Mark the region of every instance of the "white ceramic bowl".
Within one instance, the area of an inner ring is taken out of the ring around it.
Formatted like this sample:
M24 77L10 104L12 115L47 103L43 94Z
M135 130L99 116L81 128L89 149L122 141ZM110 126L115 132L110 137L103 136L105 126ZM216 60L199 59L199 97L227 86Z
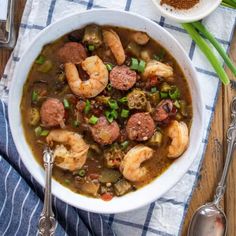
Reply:
M22 124L20 108L20 104L23 90L23 86L27 77L29 71L35 59L39 54L44 45L53 41L65 34L69 32L83 27L88 24L93 23L125 27L146 32L168 50L178 62L186 75L190 87L193 100L193 122L190 134L190 143L189 147L182 157L178 159L158 178L148 185L137 191L133 192L121 197L112 199L112 201L107 202L77 194L66 188L54 180L52 184L52 193L60 199L74 206L91 212L108 213L117 213L132 210L138 208L154 201L160 197L177 183L187 171L196 156L203 134L203 105L196 72L184 50L176 40L165 30L155 23L145 18L132 13L110 10L95 10L69 16L51 25L38 34L26 51L17 64L13 78L9 99L9 110L10 126L16 146L25 165L36 180L42 185L44 185L44 171L33 156L30 148L25 139Z
M200 0L198 4L192 8L188 10L180 10L169 7L168 6L163 4L163 5L160 4L161 0L152 0L153 2L161 13L163 15L169 18L173 21L181 23L193 22L202 19L212 13L220 4L222 0Z

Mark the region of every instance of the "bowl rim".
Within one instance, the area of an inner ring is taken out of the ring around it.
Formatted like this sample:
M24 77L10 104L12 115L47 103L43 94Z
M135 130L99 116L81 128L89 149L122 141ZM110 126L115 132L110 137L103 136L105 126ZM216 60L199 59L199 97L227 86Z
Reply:
M167 180L168 184L162 186L162 192L158 194L154 194L141 201L137 201L133 204L129 204L124 207L121 203L130 203L133 199L133 195L142 196L141 191L148 186L150 186L164 175L169 170L166 170L163 174L141 189L123 196L124 197L116 198L109 202L102 201L101 199L96 199L84 196L74 192L63 186L53 179L52 182L52 194L61 200L73 206L90 212L110 214L130 211L144 206L156 200L162 196L174 186L180 180L190 167L194 160L192 156L192 160L187 160L188 164L182 169L177 171L178 173L177 177L169 176ZM199 78L196 71L185 51L177 40L168 32L163 28L149 19L138 14L120 10L108 9L97 9L68 15L50 25L40 32L38 34L32 41L21 57L14 71L12 83L17 80L18 73L21 69L21 62L27 55L38 39L42 37L54 27L57 25L63 24L64 21L88 14L120 14L121 17L129 15L140 20L146 21L148 25L151 24L159 30L159 32L163 32L175 45L183 54L183 56L187 62L187 66L191 71L194 78ZM44 186L44 179L31 169L30 161L27 160L26 154L30 149L31 157L34 157L27 141L27 146L28 150L23 150L17 129L20 130L19 125L14 120L16 101L14 100L16 88L18 86L11 86L9 94L9 107L8 112L9 118L9 122L14 142L24 164L31 174L41 186ZM198 94L198 116L200 123L200 127L198 127L199 139L194 143L194 147L192 155L196 157L201 143L201 139L203 136L203 126L204 116L203 101L199 83L197 79L194 79L194 87ZM63 195L63 197L59 191L63 189L63 194L71 194L81 201L75 202ZM38 168L41 168L43 173L43 169L37 161ZM116 201L117 205L116 205L110 203ZM87 203L86 205L81 205L83 204L80 202ZM67 33L72 32L71 28ZM19 113L20 119L21 121L21 113ZM26 140L25 135L22 140ZM126 200L117 200L126 198ZM170 53L174 58L173 53ZM25 77L24 82L25 84L26 79ZM176 163L180 161L177 159ZM170 179L172 183L168 182ZM183 156L187 153L188 149ZM21 88L22 92L23 88Z
M180 23L185 23L194 22L202 19L209 15L220 5L221 1L222 0L216 0L212 6L213 7L208 8L204 11L201 12L203 13L196 15L198 16L193 17L185 15L181 16L177 16L173 14L169 11L165 10L164 7L161 6L160 3L157 2L157 0L152 0L153 3L156 7L161 13L162 14L166 17L172 20L173 21Z

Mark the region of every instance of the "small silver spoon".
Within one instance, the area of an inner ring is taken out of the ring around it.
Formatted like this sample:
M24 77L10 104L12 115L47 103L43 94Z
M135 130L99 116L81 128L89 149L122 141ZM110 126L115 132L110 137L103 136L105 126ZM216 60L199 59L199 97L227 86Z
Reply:
M54 214L52 210L51 191L51 182L52 170L54 159L53 153L51 149L47 147L44 149L43 156L44 164L46 175L46 179L44 197L44 204L42 212L40 216L38 227L39 229L39 235L42 236L53 236L55 233L55 218Z
M222 176L216 190L213 202L208 203L198 208L192 218L188 231L188 236L225 236L227 232L227 219L225 214L221 208L219 204L225 192L227 176L232 158L233 158L233 152L235 147L236 141L236 96L232 102L231 107L231 111L232 121L227 132L227 144L228 142L227 152L224 169L223 170Z

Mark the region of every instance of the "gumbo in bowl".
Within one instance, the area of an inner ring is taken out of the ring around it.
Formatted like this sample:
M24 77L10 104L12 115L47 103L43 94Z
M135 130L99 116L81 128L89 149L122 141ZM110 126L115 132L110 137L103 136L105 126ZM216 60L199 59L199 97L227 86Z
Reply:
M43 164L42 155L45 144L50 146L54 152L55 160L55 167L53 171L53 177L63 185L78 193L105 200L111 200L114 196L118 197L136 190L149 183L164 172L172 163L184 153L188 146L192 117L192 109L190 91L185 77L180 67L173 57L160 45L145 33L119 27L105 26L100 26L93 24L72 32L45 46L32 66L31 70L25 83L21 106L21 112L26 139L39 163Z

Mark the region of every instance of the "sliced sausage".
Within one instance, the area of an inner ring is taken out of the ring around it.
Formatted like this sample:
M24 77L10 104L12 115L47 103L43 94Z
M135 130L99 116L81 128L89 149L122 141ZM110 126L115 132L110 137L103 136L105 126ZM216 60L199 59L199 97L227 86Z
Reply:
M92 134L93 137L96 142L103 145L112 144L119 136L120 130L118 125L116 121L114 121L111 123L110 124L104 116L101 116L98 121L95 125L91 126L91 130Z
M143 141L145 141L152 137L154 133L155 129L155 124L152 118L149 114L150 113L136 113L130 117L127 123L126 129L128 136L130 140Z
M125 65L121 65L123 66L118 66L114 67L110 73L110 82L112 86L113 87L120 90L128 90L133 87L136 82L136 72L132 70L127 66Z
M65 110L63 105L58 99L52 98L48 98L42 105L40 111L40 115L42 124L46 127L50 127L57 126L64 123Z
M69 43L65 43L64 46L60 48L58 52L58 56L61 62L65 63L70 62L76 64L78 64L82 62L87 56L86 50L85 49L83 45L79 43L75 42L67 42Z
M171 115L173 108L173 102L171 100L167 99L163 100L157 105L157 106L154 112L153 117L154 120L160 122L166 119Z

